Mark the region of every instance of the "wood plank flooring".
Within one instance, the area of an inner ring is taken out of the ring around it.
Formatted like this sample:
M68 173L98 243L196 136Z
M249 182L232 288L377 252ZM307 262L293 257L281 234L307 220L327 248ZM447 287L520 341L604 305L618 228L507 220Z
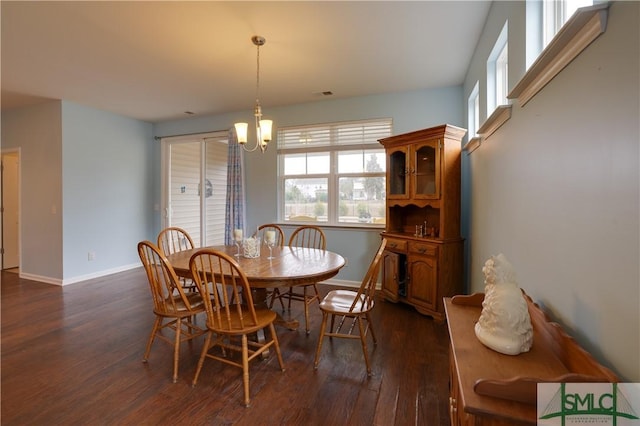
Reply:
M369 344L374 375L368 379L359 342L342 339L324 342L318 370L314 372L313 361L321 318L319 310L312 313L312 334L277 327L286 370L281 373L274 354L263 360L253 361L250 372L251 407L242 406L241 370L210 360L206 361L196 387L190 386L204 338L181 346L179 380L172 384L172 348L156 338L148 363L142 363L142 356L154 319L148 285L143 270L139 269L62 287L20 279L17 274L2 272L1 288L1 425L411 425L448 425L448 338L446 326L419 314L412 307L379 301L374 309L373 319L379 345ZM290 314L304 323L302 305L295 303ZM332 287L321 285L321 291L325 293Z

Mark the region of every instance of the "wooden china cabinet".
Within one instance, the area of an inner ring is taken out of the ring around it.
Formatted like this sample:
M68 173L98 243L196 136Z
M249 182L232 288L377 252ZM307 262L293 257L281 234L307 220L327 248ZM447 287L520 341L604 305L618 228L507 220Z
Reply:
M388 240L382 263L382 293L388 301L408 303L421 313L443 322L445 317L442 298L462 293L463 240L460 235L460 222L461 140L467 130L446 124L378 140L385 147L387 163L386 228L382 236Z

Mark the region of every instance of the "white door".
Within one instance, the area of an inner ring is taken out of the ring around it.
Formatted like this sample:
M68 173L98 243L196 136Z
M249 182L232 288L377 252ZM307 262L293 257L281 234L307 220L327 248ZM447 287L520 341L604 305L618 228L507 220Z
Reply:
M163 138L163 202L164 210L163 227L174 226L181 227L189 233L197 247L224 244L225 205L226 200L227 150L227 133L213 134Z
M19 267L19 196L19 156L17 152L15 153L4 153L1 155L2 173L2 198L1 202L2 222L1 232L2 238L2 269L7 269Z

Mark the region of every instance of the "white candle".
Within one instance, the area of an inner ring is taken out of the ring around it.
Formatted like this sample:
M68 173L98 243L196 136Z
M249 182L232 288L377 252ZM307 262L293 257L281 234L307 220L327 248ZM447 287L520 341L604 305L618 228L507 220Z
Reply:
M272 231L270 230L265 232L265 238L268 244L273 244L275 241L275 231Z
M237 241L241 241L243 236L243 230L241 229L234 229L234 239Z

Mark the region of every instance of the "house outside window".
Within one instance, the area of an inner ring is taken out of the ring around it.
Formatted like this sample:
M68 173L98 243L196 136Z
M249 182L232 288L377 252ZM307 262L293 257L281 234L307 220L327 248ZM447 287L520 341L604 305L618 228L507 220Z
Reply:
M339 226L384 226L386 214L385 202L386 186L386 153L377 140L391 136L392 119L371 120L290 127L279 129L277 135L279 171L278 178L279 220L286 223L311 222Z

